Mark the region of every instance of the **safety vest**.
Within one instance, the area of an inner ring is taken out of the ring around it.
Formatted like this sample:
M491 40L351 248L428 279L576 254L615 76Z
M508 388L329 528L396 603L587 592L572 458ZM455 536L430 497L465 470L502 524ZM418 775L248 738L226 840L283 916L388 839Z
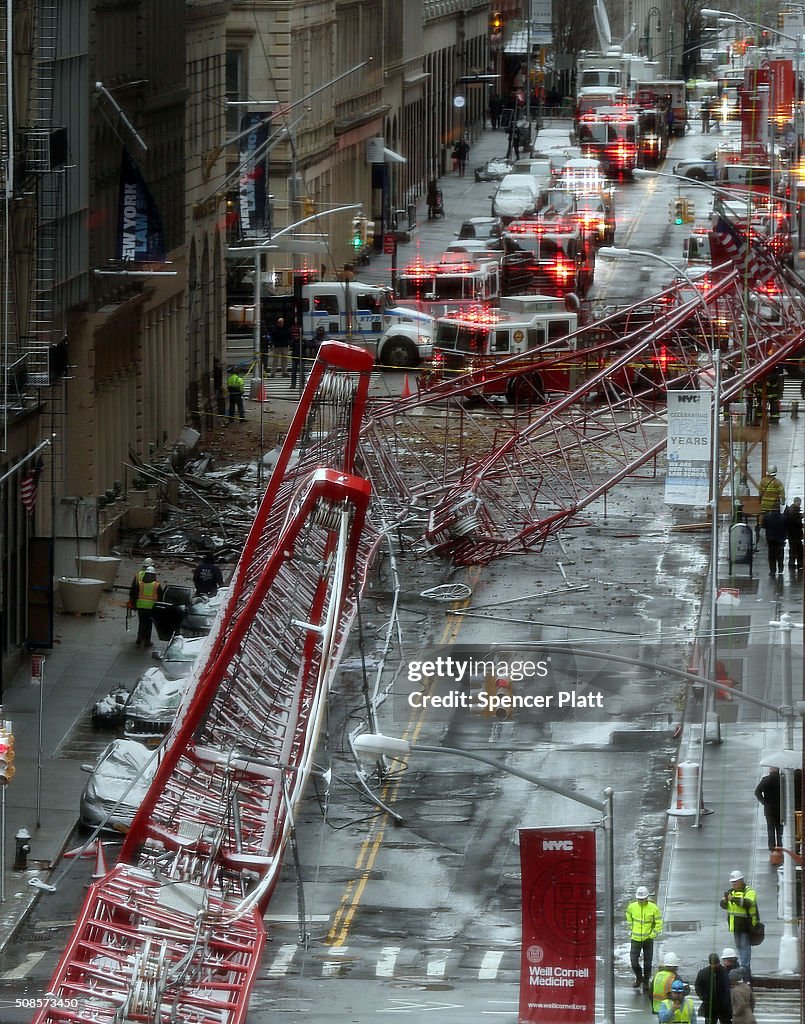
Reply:
M244 383L242 378L238 374L234 373L227 378L227 386L230 392L243 393L244 389Z
M692 997L685 997L680 1005L675 1008L673 1000L669 998L662 1001L658 1013L660 1024L665 1024L665 1022L684 1022L684 1024L689 1024L694 1018L694 1003Z
M721 901L721 906L728 912L728 927L731 932L748 932L751 926L759 922L756 891L748 887L743 890L731 890Z
M761 480L759 488L760 506L761 512L767 512L784 502L785 498L785 490L783 484L775 477L766 476Z
M158 599L159 584L156 579L147 582L140 578L138 589L138 594L135 606L139 609L149 609L153 608Z
M671 984L677 977L675 971L662 968L656 972L652 981L651 999L652 1005L652 1012L657 1014L661 1003L666 999L669 993Z
M625 916L630 928L630 937L632 941L642 942L647 940L656 938L662 931L662 917L659 907L651 901L642 902L633 900L626 908Z

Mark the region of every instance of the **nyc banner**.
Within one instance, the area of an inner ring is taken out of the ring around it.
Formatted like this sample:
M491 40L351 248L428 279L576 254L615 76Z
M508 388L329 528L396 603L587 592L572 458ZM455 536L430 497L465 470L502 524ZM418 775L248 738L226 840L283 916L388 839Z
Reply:
M672 505L703 506L708 503L710 495L711 428L711 390L681 391L668 390L667 395L667 465L665 489L665 502Z
M148 263L161 263L166 261L167 255L163 224L155 201L137 165L129 153L124 148L121 163L118 220L118 259L126 261Z
M519 1023L524 1024L595 1024L596 929L596 837L594 829L547 828L519 829L522 888L522 938Z

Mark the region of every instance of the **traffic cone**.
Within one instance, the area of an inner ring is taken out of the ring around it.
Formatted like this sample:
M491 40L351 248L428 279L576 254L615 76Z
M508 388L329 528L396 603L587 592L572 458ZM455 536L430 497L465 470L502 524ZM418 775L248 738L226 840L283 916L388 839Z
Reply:
M408 373L405 373L404 381L401 393L401 398L408 398L411 396L411 392Z
M95 840L96 851L95 867L92 876L92 880L97 880L105 877L108 873L108 867L104 853L103 844L100 840Z
M259 402L265 402L267 398L267 392L264 378L257 378L257 389L256 400Z

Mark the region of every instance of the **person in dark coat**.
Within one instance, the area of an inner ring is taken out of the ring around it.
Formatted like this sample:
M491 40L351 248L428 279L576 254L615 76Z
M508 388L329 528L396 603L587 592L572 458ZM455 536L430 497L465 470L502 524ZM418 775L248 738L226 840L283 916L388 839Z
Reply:
M702 1024L731 1024L732 1018L731 995L729 976L729 971L720 961L719 956L715 953L711 953L708 958L708 964L697 973L693 988L701 1002L698 1012Z
M766 536L769 570L770 576L783 573L785 550L787 535L786 523L778 504L763 515L763 528Z
M193 578L196 596L207 597L216 595L219 588L223 586L223 578L221 569L215 563L214 555L208 553L203 556L201 561L194 571Z
M784 514L789 551L788 566L791 569L803 570L803 515L801 505L801 498L795 497L790 505L786 507Z
M781 812L781 779L778 767L771 767L768 774L762 778L754 791L754 795L762 805L766 821L768 845L769 852L782 845L783 827Z

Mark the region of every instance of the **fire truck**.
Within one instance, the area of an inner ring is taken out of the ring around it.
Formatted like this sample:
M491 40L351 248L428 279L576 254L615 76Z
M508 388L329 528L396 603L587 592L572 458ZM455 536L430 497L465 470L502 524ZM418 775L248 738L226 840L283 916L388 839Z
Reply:
M577 128L578 142L584 156L597 159L608 176L615 178L630 177L638 162L639 112L635 106L604 106L581 116Z
M446 252L435 262L425 262L419 256L407 266L397 277L397 295L401 306L414 307L435 316L481 303L497 304L500 296L500 264L497 259L474 258L471 254L464 252Z
M686 86L683 80L658 79L653 81L642 81L635 84L634 101L638 107L648 110L653 109L662 114L671 135L683 137L686 131L687 117ZM669 107L673 113L669 120L668 111Z
M501 269L501 295L541 294L562 297L571 292L584 297L592 285L594 274L595 246L582 224L573 215L516 221L509 224L504 233L504 253Z
M436 318L433 355L421 374L424 389L435 387L448 376L482 370L477 393L486 396L503 396L512 404L526 401L541 402L552 392L566 393L577 385L578 365L574 363L572 372L566 356L575 350L573 336L578 326L576 313L567 312L563 299L530 295L502 298L502 309L478 308ZM512 377L512 371L522 368L517 355L535 369L529 374Z

